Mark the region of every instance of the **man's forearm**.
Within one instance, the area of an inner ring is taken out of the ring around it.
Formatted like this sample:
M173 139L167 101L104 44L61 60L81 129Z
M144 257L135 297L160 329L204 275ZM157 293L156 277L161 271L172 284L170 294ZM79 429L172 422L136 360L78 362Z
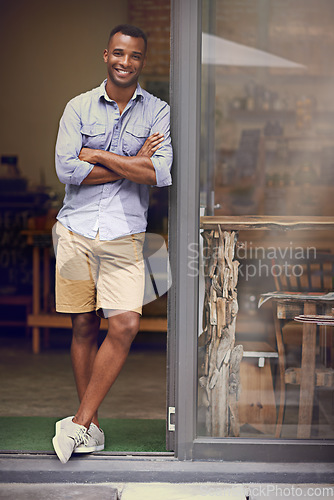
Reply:
M94 164L100 164L117 174L122 178L125 178L137 183L141 184L156 185L156 176L153 164L148 156L137 156L131 157L119 155L107 151L95 149L97 150L83 148L80 153L79 158Z
M117 173L123 177L140 184L147 184L152 185L156 183L156 177L153 165L149 157L143 156L136 156L132 157L117 155L107 151L97 150L98 162Z
M99 165L95 165L91 171L87 176L82 182L82 184L91 185L96 185L103 184L121 179L122 177L109 169Z

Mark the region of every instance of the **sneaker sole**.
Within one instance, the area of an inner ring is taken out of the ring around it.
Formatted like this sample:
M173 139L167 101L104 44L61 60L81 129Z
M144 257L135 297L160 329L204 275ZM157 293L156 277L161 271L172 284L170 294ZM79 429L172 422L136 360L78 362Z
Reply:
M76 448L73 453L89 453L97 451L101 451L104 450L104 444L102 445L100 445L88 447L80 445L80 447Z
M67 463L67 461L62 453L60 448L58 444L58 438L57 434L59 434L61 430L61 424L59 420L56 424L56 433L52 440L52 443L55 451L59 459L63 464Z

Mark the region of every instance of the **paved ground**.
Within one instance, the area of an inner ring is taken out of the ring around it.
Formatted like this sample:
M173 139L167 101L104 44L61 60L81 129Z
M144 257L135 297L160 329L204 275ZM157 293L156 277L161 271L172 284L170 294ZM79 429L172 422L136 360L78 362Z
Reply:
M219 500L227 499L236 500L246 500L245 489L242 485L230 486L232 485L210 483L184 484L174 484L159 483L155 484L126 484L121 493L121 500L188 500L198 500L202 499Z
M0 500L54 500L70 499L90 500L96 498L100 500L195 500L205 499L218 500L228 499L239 500L272 500L284 498L308 500L334 498L334 464L326 463L261 463L239 462L179 461L173 457L160 454L156 456L131 456L124 454L118 456L102 454L92 455L80 458L74 457L64 466L54 455L26 454L0 454Z
M99 454L82 457L73 456L67 464L62 464L54 454L16 454L2 453L0 457L0 483L24 483L28 484L39 483L79 483L95 484L108 483L112 484L143 483L169 483L173 484L214 483L244 484L253 483L282 483L286 484L309 483L328 484L333 482L334 474L334 463L278 463L260 462L180 461L173 457L156 454L155 456L119 454Z
M334 498L334 485L302 484L252 484L234 485L223 483L198 483L186 484L152 483L148 484L138 483L116 484L75 484L71 483L61 484L57 483L51 484L26 484L22 483L10 484L0 484L0 500L70 500L90 500L94 498L101 500L219 500L239 500L292 499L310 500L316 498L321 500Z
M315 498L324 499L334 498L334 485L321 485L265 484L257 484L237 485L213 483L175 484L158 483L156 484L126 484L121 492L120 500L198 500L202 499L213 500L254 500L294 499L311 500Z
M17 483L15 484L0 484L0 499L3 500L72 500L91 500L95 498L99 500L119 500L117 489L111 485L106 484L102 485L80 484L27 484Z

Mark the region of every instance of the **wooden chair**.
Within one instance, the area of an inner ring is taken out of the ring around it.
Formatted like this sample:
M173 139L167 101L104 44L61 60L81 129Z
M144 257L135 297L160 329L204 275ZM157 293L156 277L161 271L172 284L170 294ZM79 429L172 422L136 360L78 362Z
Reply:
M278 357L277 351L268 342L258 341L244 341L240 344L243 346L243 357L240 366L240 379L242 388L238 403L239 417L239 422L240 426L247 424L260 432L269 435L275 434L276 414L276 407L274 387L270 360Z
M285 406L285 384L291 383L300 385L300 393L297 438L310 438L314 391L315 385L328 385L322 381L334 379L319 376L315 368L316 352L317 323L303 323L300 341L302 352L302 358L300 367L286 369L285 358L285 345L289 340L283 336L283 328L298 315L330 314L334 299L333 288L334 266L334 256L330 254L318 254L312 259L292 259L284 262L276 260L272 262L272 269L275 281L276 291L260 295L259 308L266 299L271 299L273 304L274 321L279 361L280 383L280 396L275 437L280 437L282 428ZM332 367L325 370L332 370Z

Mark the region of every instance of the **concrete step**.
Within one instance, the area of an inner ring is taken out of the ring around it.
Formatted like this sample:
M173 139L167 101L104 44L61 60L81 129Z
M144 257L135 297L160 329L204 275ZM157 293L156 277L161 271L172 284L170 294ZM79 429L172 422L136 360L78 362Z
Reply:
M16 483L2 483L0 486L0 500L77 500L91 500L95 498L102 500L119 500L118 494L118 490L110 485L90 484L79 484L67 483L63 484L57 483L38 484Z

